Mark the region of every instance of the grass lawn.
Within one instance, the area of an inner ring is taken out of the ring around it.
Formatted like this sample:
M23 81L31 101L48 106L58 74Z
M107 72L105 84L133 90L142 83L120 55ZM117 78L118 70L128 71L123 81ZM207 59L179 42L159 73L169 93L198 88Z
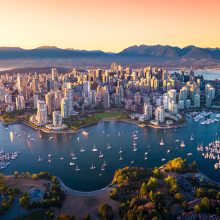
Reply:
M106 118L113 117L117 117L123 114L121 113L123 112L107 112L103 113L99 113L96 115L100 118Z
M19 219L20 220L43 220L44 218L44 212L42 209L41 211L37 211L30 214L24 217Z

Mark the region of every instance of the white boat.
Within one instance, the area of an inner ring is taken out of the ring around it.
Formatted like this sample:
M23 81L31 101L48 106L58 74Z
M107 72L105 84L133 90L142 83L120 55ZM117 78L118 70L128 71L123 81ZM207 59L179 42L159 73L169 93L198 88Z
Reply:
M104 134L105 133L104 129L102 133Z
M192 153L188 153L187 156L192 156L193 154Z
M8 128L4 128L7 130L8 130Z
M18 137L21 137L21 135L18 135Z
M121 135L119 131L118 136L119 138Z
M133 133L132 137L136 137L135 131L133 131Z
M182 147L185 147L184 141L182 139L181 144L180 146Z
M170 150L168 148L167 153L170 153Z
M193 141L194 140L193 135L192 133L190 140Z
M138 140L138 139L137 135L135 138L134 136L134 140Z
M71 137L72 139L71 134L69 138L71 139Z
M72 158L75 154L74 155L73 150L71 150L71 152L70 156L72 156Z
M59 159L64 160L64 158L62 157Z
M16 130L14 134L15 135L17 135Z
M102 166L101 171L105 171L105 169L103 165Z
M135 140L134 139L133 145L136 146Z
M165 130L164 128L164 132L165 134Z
M48 154L48 158L49 157L53 156L50 154L52 153Z
M120 153L124 152L121 150L121 146L119 152Z
M77 137L77 141L79 141L79 137Z
M43 161L43 158L41 158L40 155L38 161L41 162Z
M48 162L51 162L50 158L51 156L51 154L49 154L48 157L49 157Z
M107 165L104 160L103 166L107 166Z
M121 154L119 160L123 160L123 158L121 156Z
M163 139L161 139L160 145L163 146L164 144Z
M107 148L107 149L111 149L111 145L110 147L109 142Z
M148 148L150 148L150 145L148 143Z
M85 152L84 148L83 150L83 145L82 148L81 147L80 152Z
M30 138L31 141L34 141L34 138Z
M217 135L217 131L215 135L216 137Z
M138 150L137 149L135 145L134 146L133 152L134 150L134 152Z
M43 136L39 135L40 138Z
M92 150L93 152L97 152L98 151L95 147L95 143L94 146Z
M103 153L102 155L100 150L100 154L99 157L102 158L103 157Z
M110 137L109 133L107 136L108 137Z
M131 164L135 163L133 162L135 161L131 161Z
M164 158L162 158L162 161L166 161L166 159Z
M70 166L74 166L75 164L76 163L70 162Z
M32 136L29 134L28 137L29 138Z
M90 168L91 169L95 169L95 166L93 166L93 162Z
M75 171L79 171L82 170L78 168L78 164L77 163Z
M179 142L179 139L176 139L175 142Z
M73 160L76 160L78 158L74 156L76 155L74 154L71 155Z
M145 153L145 158L143 159L147 160L146 154Z

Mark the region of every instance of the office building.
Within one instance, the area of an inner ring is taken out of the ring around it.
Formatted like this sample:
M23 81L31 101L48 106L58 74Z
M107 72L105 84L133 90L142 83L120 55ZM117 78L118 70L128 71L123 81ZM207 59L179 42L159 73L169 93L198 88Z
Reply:
M12 95L10 94L6 94L5 97L5 103L9 104L12 103Z
M34 108L37 108L38 99L39 101L41 97L41 93L37 91L38 92L35 92L33 96L34 102Z
M85 95L85 98L89 98L90 96L90 82L89 81L85 81L83 84L83 91Z
M89 97L90 103L91 105L96 103L96 91L95 90L91 90L90 93L90 99Z
M54 111L53 114L53 125L54 127L58 127L62 125L62 121L61 112L59 111Z
M196 94L194 98L194 106L196 107L200 107L200 95L198 94Z
M43 125L47 124L47 107L45 101L43 101L39 100L37 104L37 116L38 124L39 126L43 126Z
M18 110L25 109L25 106L24 97L20 95L19 94L16 98L16 109Z
M17 80L19 95L22 95L26 100L27 94L27 90L28 80L27 76L19 76L18 75Z
M52 114L55 110L55 96L53 91L51 91L45 95L46 102L47 108L47 112L49 115L53 115Z
M70 117L70 110L69 112L70 106L69 107L70 103L70 102L68 98L63 98L61 102L61 116L62 118L66 118Z
M4 103L5 101L5 88L4 87L0 87L0 104Z
M208 108L212 107L211 106L211 102L212 98L211 95L206 95L206 101L205 106Z
M155 120L160 123L163 123L165 119L165 111L163 107L164 106L158 106L155 111Z
M147 115L151 118L152 118L152 114L153 116L152 111L152 105L149 103L145 103L144 105L144 109L145 115Z
M103 97L103 104L104 108L109 108L110 106L110 101L109 92L107 91L105 91Z

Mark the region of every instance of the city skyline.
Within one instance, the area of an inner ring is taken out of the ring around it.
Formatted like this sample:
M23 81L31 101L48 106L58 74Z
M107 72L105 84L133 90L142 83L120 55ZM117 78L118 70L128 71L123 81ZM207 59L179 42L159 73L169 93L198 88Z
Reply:
M2 3L3 10L0 15L0 19L3 21L0 25L2 32L0 46L20 47L26 49L32 49L43 45L54 46L61 48L70 48L84 50L101 50L105 52L119 52L130 46L143 44L150 45L166 45L177 46L182 48L189 45L194 45L200 47L220 47L219 40L220 32L217 28L220 17L218 10L220 3L214 0L208 1L177 1L169 0L165 2L160 0L154 1L122 1L118 2L114 1L105 1L105 4L99 0L91 2L86 0L78 2L74 1L59 1L53 2L49 0L45 1L39 1L34 3L23 0L18 2L13 0Z

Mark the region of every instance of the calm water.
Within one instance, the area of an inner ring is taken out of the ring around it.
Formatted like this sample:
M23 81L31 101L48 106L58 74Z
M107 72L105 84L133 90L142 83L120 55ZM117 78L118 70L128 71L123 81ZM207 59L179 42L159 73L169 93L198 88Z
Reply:
M208 80L212 80L219 79L220 81L220 70L215 70L211 71L213 70L207 71L201 71L195 70L194 73L195 76L202 75L203 75L203 78L207 80L208 78ZM171 73L177 72L180 73L180 71L168 71Z
M147 168L158 167L165 163L160 160L164 157L168 160L178 157L187 158L188 162L190 163L196 160L200 170L209 177L220 182L220 170L214 170L214 164L218 161L206 160L197 149L198 142L203 142L204 146L216 138L215 133L219 130L220 122L208 125L201 125L189 118L189 125L184 128L178 128L176 132L172 129L166 131L160 130L156 132L151 128L144 128L134 127L134 125L122 122L101 122L83 129L91 134L86 137L81 134L75 135L70 139L68 134L56 134L53 140L49 141L49 134L34 130L22 124L20 129L18 125L10 125L7 131L4 126L0 125L0 147L3 147L6 152L13 152L19 150L21 153L15 161L11 161L10 166L1 172L4 174L12 174L16 171L23 172L38 173L42 171L46 171L56 176L60 177L67 186L73 189L83 191L90 191L99 189L105 187L111 182L116 170L127 166L134 166ZM75 166L68 165L72 160L70 154L72 149L77 158L76 162L82 170L79 172L75 172ZM133 141L132 134L134 129L138 131L137 151L133 153ZM184 140L186 147L181 149L180 143L175 143L175 139ZM119 148L122 147L122 156L123 160L119 162ZM104 161L108 164L105 171L100 170ZM20 130L21 138L16 135L12 138L10 133L19 132ZM159 143L162 137L166 145L160 147ZM47 154L52 153L51 163L48 162ZM98 152L91 152L94 144L96 145ZM96 170L90 170L91 163L94 163ZM83 146L86 152L80 154L80 148ZM104 154L104 158L99 158L99 150ZM38 162L39 155L44 158L43 162ZM36 140L32 141L28 138L28 133ZM147 160L144 160L144 154L148 150ZM107 145L109 142L113 149L108 150ZM118 137L118 131L123 132L122 137ZM189 140L192 133L194 137L194 141ZM190 152L194 155L190 157L186 154ZM147 147L149 142L151 148L151 152ZM167 149L171 149L171 153L167 154ZM80 139L78 143L77 139L78 135ZM59 159L64 156L64 160ZM104 129L105 134L101 133ZM42 138L38 137L41 133ZM110 133L110 137L106 136ZM134 160L134 164L130 163Z

